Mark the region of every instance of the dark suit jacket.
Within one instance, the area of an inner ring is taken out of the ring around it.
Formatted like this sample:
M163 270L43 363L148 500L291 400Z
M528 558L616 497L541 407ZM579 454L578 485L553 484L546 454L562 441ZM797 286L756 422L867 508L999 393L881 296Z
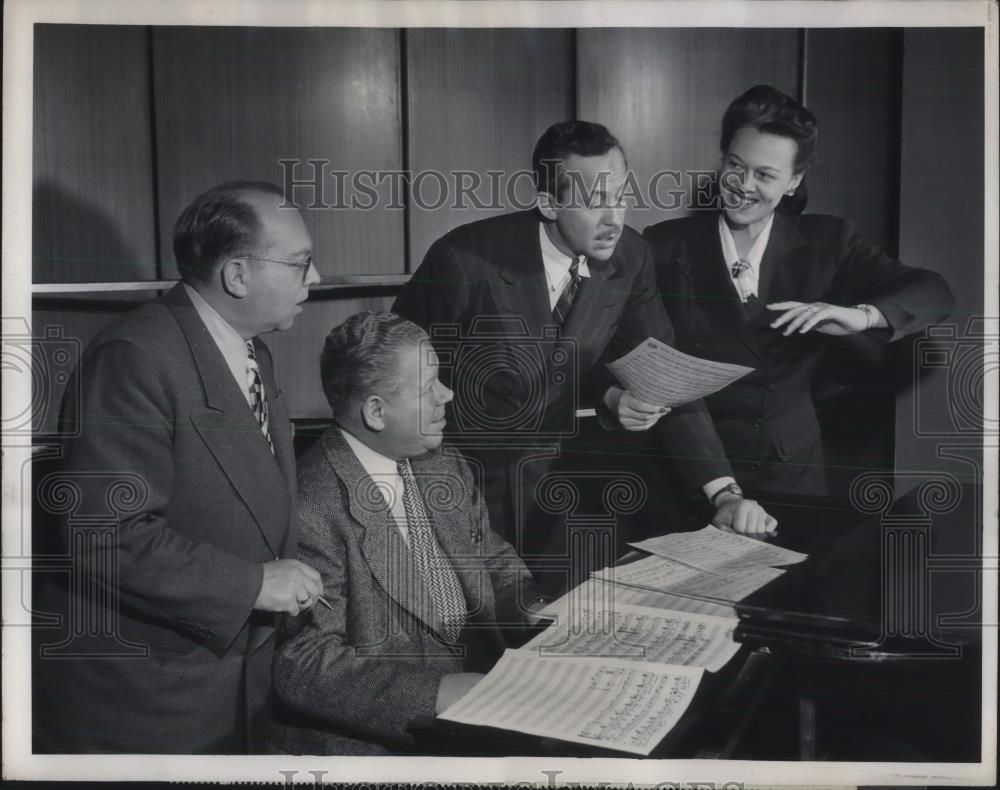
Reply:
M141 305L99 335L90 346L80 366L81 401L66 401L65 414L81 423L80 435L67 443L65 474L80 498L68 515L70 530L97 514L105 541L83 549L68 540L83 591L49 587L40 604L41 612L82 606L93 620L72 616L71 627L106 632L117 614L117 632L72 640L39 664L36 743L45 748L69 751L180 753L241 752L247 748L250 720L266 710L276 617L252 611L262 581L262 562L294 555L294 462L290 425L265 344L254 342L269 405L273 456L242 393L181 285L162 297ZM67 658L75 653L112 655L108 658Z
M651 255L641 236L626 226L612 257L606 262L590 261L590 277L583 280L558 342L548 339L553 324L539 240L539 216L528 211L478 221L456 228L434 243L420 266L397 299L393 309L430 331L442 363L442 377L455 391L448 428L480 443L473 451L486 463L486 497L492 501L507 495L513 486L530 489L517 467L526 453L513 450L481 451L514 438L556 442L573 428L573 408L582 401L595 406L614 379L603 364L623 355L651 335L672 345L675 331L656 291ZM676 408L655 427L691 489L732 472L702 401Z
M830 337L816 332L786 337L768 326L776 315L762 305L778 301L827 302L839 305L872 304L882 312L892 329L868 333L890 341L945 318L953 305L953 296L941 275L898 263L864 240L850 221L829 215L776 216L762 262L756 307L741 304L724 261L717 228L716 212L656 224L645 230L656 264L658 287L676 328L678 347L694 355L753 367L756 371L705 399L736 469L783 465L794 478L804 470L793 463L820 441L820 433L811 395L812 378L822 351Z
M332 427L301 457L299 467L299 558L321 572L326 597L334 611L317 604L290 621L275 660L274 681L282 725L275 728L272 750L302 754L379 754L406 749L412 744L408 726L432 721L440 678L445 674L470 670L469 663L442 641L440 623L426 605L415 563L385 500L336 427ZM462 638L467 647L479 642L490 653L488 664L495 662L506 644L497 623L524 624L517 597L529 602L538 594L526 569L511 547L491 530L485 509L467 464L454 452L439 450L411 459L411 466L426 503L439 546L455 567L471 615Z

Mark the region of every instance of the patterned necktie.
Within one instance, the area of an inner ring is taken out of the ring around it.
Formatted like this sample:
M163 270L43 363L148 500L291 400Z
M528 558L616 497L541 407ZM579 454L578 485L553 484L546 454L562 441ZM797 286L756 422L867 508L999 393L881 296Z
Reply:
M732 265L731 272L733 278L736 282L740 295L741 301L745 302L752 296L756 296L752 276L753 271L750 263L746 260L741 258Z
M440 550L434 535L430 519L408 461L404 459L398 462L398 471L404 485L404 505L410 550L416 562L418 572L430 594L432 607L441 619L447 639L452 643L457 642L465 622L467 609L465 597L456 574L449 560Z
M274 452L273 444L269 432L269 419L267 403L252 340L246 340L247 352L247 365L246 369L251 408L254 416L263 434L267 440L272 453Z
M579 273L580 259L576 257L571 264L569 270L570 279L560 295L552 311L553 319L560 325L564 323L569 313L580 285L582 278Z

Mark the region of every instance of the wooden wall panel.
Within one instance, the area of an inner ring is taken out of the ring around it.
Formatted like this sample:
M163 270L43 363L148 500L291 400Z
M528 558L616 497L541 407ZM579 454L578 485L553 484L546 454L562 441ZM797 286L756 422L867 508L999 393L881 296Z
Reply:
M262 336L273 354L277 379L287 399L287 404L291 418L330 418L330 411L323 394L319 372L319 358L327 333L350 315L363 310L389 310L395 295L373 295L362 298L315 299L306 303L293 328L286 332L275 332Z
M40 25L35 25L34 58L33 237L33 282L72 282L157 279L154 237L153 176L147 27L138 26Z
M716 169L719 161L718 140L722 114L730 101L753 84L768 83L794 95L798 77L799 42L797 30L733 29L616 29L580 29L578 36L578 114L580 118L605 124L623 143L633 172L643 190L655 173L664 169L683 171ZM658 208L651 203L649 210L633 208L625 221L640 230L650 223L686 215L686 207ZM669 176L660 181L661 204L667 204L669 190L679 188ZM681 179L681 187L689 196L692 191L686 179Z
M252 179L283 183L283 171L277 160L289 158L329 160L329 168L348 171L400 169L401 163L398 32L392 29L323 29L177 28L154 28L153 55L161 244L166 271L176 277L171 246L172 226L179 212L198 192L229 179ZM371 211L305 207L303 213L314 239L315 255L321 274L403 272L403 211L386 208L388 198ZM335 180L326 178L321 201L328 206L338 203ZM312 190L297 190L297 200L311 201ZM298 170L298 178L311 177L311 168Z
M849 216L872 242L894 254L898 237L899 92L902 66L898 30L861 29L814 29L806 32L806 105L817 117L820 130L816 161L807 178L809 197L807 212Z
M984 391L997 385L997 368L984 367L983 332L989 343L988 327L968 323L984 313L984 289L997 287L984 279L984 265L995 278L997 260L984 260L984 174L989 168L996 173L996 162L984 163L984 35L982 29L906 29L902 103L900 250L902 260L943 274L956 296L956 305L948 322L955 336L941 338L938 359L949 359L947 366L921 367L919 388L906 391L900 398L896 421L896 467L900 470L926 472L948 471L971 483L981 471ZM897 484L897 494L917 484L920 480L902 478ZM978 468L946 458L948 453L973 459ZM996 215L985 217L995 234ZM920 354L913 351L913 365L921 363Z
M406 31L410 169L415 174L434 169L446 175L462 170L478 172L497 170L508 174L530 169L532 150L539 136L550 124L573 117L573 32L568 30L541 30L415 29ZM452 208L453 201L436 210L425 210L411 200L409 232L412 268L417 267L430 244L454 226L512 209L507 205L494 210ZM422 189L424 207L437 201L438 185L425 176ZM518 179L517 202L532 200L534 193L528 178ZM477 192L486 203L489 187Z

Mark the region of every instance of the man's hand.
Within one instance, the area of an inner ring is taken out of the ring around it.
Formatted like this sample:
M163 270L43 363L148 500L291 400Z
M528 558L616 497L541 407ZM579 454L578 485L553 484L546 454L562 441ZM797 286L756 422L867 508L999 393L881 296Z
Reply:
M435 713L440 714L462 697L485 676L479 673L451 673L443 676L440 682L436 700Z
M767 304L767 310L784 311L769 325L776 329L784 328L782 334L786 337L796 332L802 334L813 330L828 335L841 336L863 332L867 329L885 326L885 318L877 312L878 318L873 326L868 326L868 316L865 310L853 307L844 307L821 302L805 303L794 301Z
M629 391L613 386L606 391L604 398L604 404L617 418L622 427L631 431L641 431L648 430L662 417L670 412L670 408L649 403L641 400L632 395Z
M716 501L716 513L711 522L717 527L731 529L737 533L760 539L775 535L778 520L771 516L754 500L744 498L738 495L726 492L719 495Z
M300 561L291 559L282 559L269 562L263 564L263 582L255 603L254 609L273 612L284 612L294 615L316 603L323 590L321 577L318 571Z

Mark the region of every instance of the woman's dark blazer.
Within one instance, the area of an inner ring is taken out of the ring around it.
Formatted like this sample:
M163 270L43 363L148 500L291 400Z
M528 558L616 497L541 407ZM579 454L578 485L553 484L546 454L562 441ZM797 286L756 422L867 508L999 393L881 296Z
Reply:
M718 233L718 213L712 212L649 226L644 234L651 247L660 291L676 331L678 348L697 356L754 367L755 371L705 400L740 481L751 479L759 490L819 493L823 486L820 431L811 395L812 380L822 349L831 336L815 332L787 337L768 326L777 314L764 308L764 304L783 301L822 302L846 306L867 302L880 310L891 328L870 333L888 342L944 319L954 306L953 294L938 273L900 264L863 239L852 222L835 216L775 214L770 238L761 263L758 297L741 304L724 260Z

